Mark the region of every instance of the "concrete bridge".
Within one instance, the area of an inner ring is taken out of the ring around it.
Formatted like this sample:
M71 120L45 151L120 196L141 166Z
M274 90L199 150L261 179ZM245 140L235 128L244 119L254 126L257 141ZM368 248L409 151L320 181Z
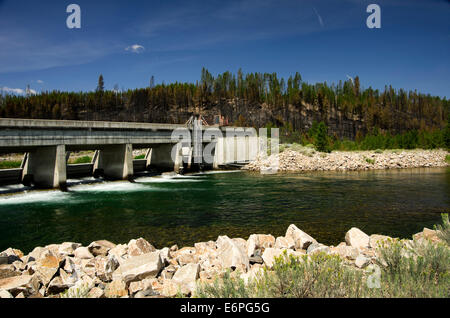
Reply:
M185 125L144 123L88 121L45 120L0 118L0 153L26 153L20 169L12 169L0 170L0 183L17 183L32 184L41 188L58 188L65 189L67 176L87 173L96 177L102 176L110 180L123 180L132 178L134 172L152 169L177 172L202 166L215 169L231 164L248 162L255 159L259 151L259 140L255 128L202 126L200 120L194 120L193 124ZM91 163L83 165L68 165L67 161L72 151L95 150L95 154ZM147 149L145 159L133 160L133 149Z

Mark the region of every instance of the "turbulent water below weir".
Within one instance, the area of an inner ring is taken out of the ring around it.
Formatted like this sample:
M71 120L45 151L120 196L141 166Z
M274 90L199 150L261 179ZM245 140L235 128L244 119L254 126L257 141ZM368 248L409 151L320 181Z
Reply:
M413 169L385 170L352 172L315 172L268 175L246 172L206 173L186 176L162 177L139 177L133 182L107 182L93 183L89 180L69 180L69 192L28 190L17 193L0 195L0 251L10 247L18 248L27 253L35 247L67 241L79 242L86 245L95 240L106 239L116 243L127 243L130 239L143 237L158 248L175 244L179 246L191 246L196 242L214 240L220 235L245 238L254 233L269 233L275 236L284 235L287 228L292 222L322 243L335 245L344 240L345 231L355 226L369 234L377 233L397 237L409 237L413 234L440 221L440 213L450 211L450 168L417 168ZM0 188L0 192L8 192L12 188Z

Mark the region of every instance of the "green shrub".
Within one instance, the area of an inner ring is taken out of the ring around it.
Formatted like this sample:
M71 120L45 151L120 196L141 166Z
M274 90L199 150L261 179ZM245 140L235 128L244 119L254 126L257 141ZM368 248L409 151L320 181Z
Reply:
M450 297L450 251L447 245L441 243L437 244L433 244L425 240L424 242L414 241L408 245L401 241L397 241L391 242L382 246L378 249L379 255L379 263L381 270L380 288L369 289L369 294L373 297L411 297L415 298L420 297Z
M447 245L450 245L450 225L449 218L447 213L443 213L442 215L441 213L442 221L443 225L435 225L434 229L438 231L438 233L437 234L440 239L445 242L446 242Z
M142 155L135 156L134 159L145 159L145 154L140 154Z
M320 122L317 129L317 133L315 135L315 142L316 150L322 152L330 152L329 145L328 137L327 133L328 129L324 122Z
M318 253L308 257L301 257L287 256L286 252L276 259L271 270L265 269L262 275L256 279L250 280L246 286L243 279L233 277L228 273L221 279L216 279L212 285L202 284L197 286L197 297L242 298L264 297L275 298L335 297L362 297L365 286L362 273L351 267L344 265L343 260L338 256L333 256L322 253Z
M375 159L365 158L365 161L368 163L373 165L374 163L375 165Z
M446 155L445 160L446 162L450 164L450 155Z
M92 157L88 156L81 156L83 157L79 157L74 160L73 163L76 164L91 163L92 159Z
M20 168L21 164L21 161L13 161L3 160L5 161L0 161L0 169L7 169Z

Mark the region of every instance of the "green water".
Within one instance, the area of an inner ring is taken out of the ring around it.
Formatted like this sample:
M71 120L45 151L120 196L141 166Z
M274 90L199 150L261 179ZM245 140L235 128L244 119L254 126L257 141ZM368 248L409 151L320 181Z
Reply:
M121 182L108 182L93 184L71 185L67 193L56 191L38 191L0 196L0 251L10 247L18 248L27 253L36 246L72 241L87 244L94 240L105 239L118 243L126 243L133 238L143 237L159 248L172 245L187 246L199 241L214 240L220 235L246 238L253 233L270 233L275 236L284 235L287 228L292 222L324 244L336 244L344 240L345 232L354 225L369 234L376 233L399 237L408 237L426 227L431 227L440 221L440 212L450 212L450 168L434 168L354 172L319 172L292 174L262 175L255 173L241 172L210 174L169 178L138 178L135 183Z

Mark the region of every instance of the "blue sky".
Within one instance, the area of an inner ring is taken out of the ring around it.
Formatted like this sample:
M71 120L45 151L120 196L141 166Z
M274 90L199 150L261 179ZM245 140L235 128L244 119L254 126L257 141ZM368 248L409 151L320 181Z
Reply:
M450 1L398 0L383 1L379 0L302 0L186 1L114 1L72 0L38 1L0 0L0 88L21 93L28 83L34 91L50 90L89 91L95 89L99 74L103 73L106 89L112 89L115 84L124 89L148 86L150 77L154 75L157 83L181 81L194 82L200 78L201 67L207 67L214 75L228 70L236 73L240 66L244 72L276 72L284 78L299 71L305 81L330 83L359 75L363 87L384 88L385 83L397 88L416 89L421 92L450 97ZM66 24L66 8L71 2L81 6L81 29L67 29ZM366 6L375 2L381 6L381 29L366 28Z

